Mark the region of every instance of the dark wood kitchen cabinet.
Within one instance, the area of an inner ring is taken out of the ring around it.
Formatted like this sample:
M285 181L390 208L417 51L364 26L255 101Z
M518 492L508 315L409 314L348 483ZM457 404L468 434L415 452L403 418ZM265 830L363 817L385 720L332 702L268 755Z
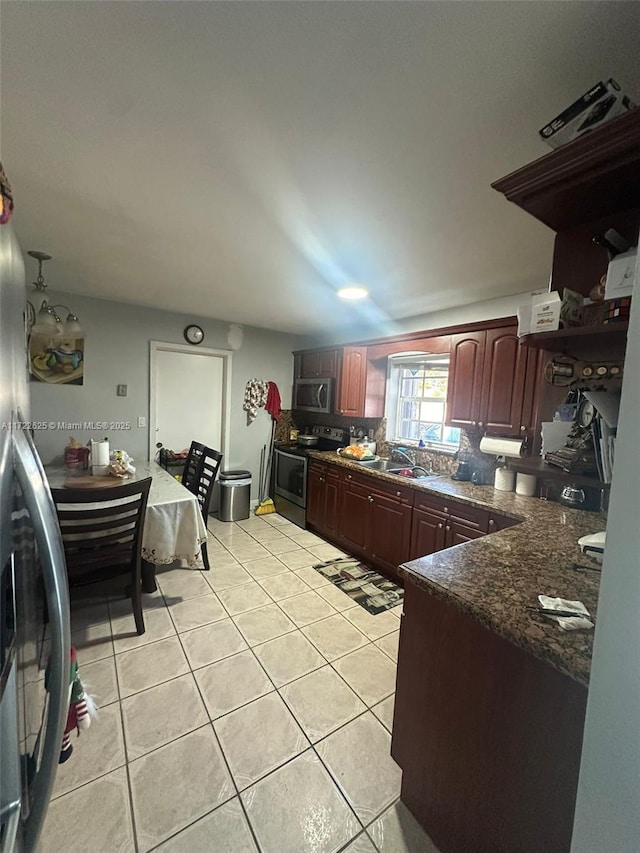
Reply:
M410 554L413 560L485 535L494 529L490 524L490 515L488 511L425 493L416 493L413 513Z
M335 466L326 466L316 462L312 462L309 467L307 486L307 498L306 519L308 524L330 536L337 536L342 493L339 472Z
M398 580L398 566L405 561L410 553L412 514L412 494L405 489L381 488L377 482L370 492L371 498L370 528L368 550L377 567L386 575Z
M468 429L476 426L479 419L486 334L485 330L453 335L451 341L450 361L447 398L447 423L451 426Z
M344 347L342 355L342 363L340 377L335 398L335 407L336 413L349 417L364 417L365 409L366 381L367 367L367 352L366 347Z
M294 359L295 377L304 379L323 378L337 378L339 373L340 361L340 349L329 349L327 350L315 350L303 351L295 354Z
M462 428L478 428L489 434L505 436L524 436L532 431L535 414L534 400L538 369L538 357L519 342L516 326L503 326L453 336L452 341L447 404L447 424Z
M339 538L347 550L351 550L358 556L365 554L369 540L370 494L369 481L355 474L343 474L341 514L338 530Z
M345 473L343 477L342 499L338 535L341 545L351 553L368 561L372 566L395 581L399 579L397 567L408 559L410 552L410 543L413 493L410 489L389 484L364 475Z
M401 627L391 754L403 770L401 799L443 853L515 853L569 853L588 689L486 628L454 604L429 594L408 579L405 585L404 611Z

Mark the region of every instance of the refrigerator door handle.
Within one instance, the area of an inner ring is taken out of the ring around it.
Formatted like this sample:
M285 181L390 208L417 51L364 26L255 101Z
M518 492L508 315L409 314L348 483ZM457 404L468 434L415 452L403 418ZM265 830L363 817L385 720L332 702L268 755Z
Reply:
M42 464L32 440L26 428L13 429L14 464L16 476L24 496L24 501L29 512L38 549L48 611L51 640L51 655L49 669L49 710L39 769L33 781L29 816L25 824L25 850L35 850L48 808L58 765L63 734L68 712L70 651L69 604L65 557L55 509Z

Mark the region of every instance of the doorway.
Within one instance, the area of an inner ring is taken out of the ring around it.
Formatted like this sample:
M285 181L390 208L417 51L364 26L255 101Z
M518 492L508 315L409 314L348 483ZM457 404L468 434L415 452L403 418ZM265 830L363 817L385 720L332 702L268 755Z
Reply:
M152 341L150 345L150 403L149 458L154 460L158 441L167 449L178 451L189 447L192 440L196 440L227 455L230 425L231 371L232 352Z

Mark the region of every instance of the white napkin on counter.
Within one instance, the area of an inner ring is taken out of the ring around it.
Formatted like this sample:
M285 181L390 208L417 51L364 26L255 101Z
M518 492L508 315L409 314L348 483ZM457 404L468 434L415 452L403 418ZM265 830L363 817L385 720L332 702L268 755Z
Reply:
M542 607L546 609L553 609L567 611L576 611L576 617L554 617L549 614L545 614L549 618L554 619L563 630L569 630L590 629L594 628L594 624L590 619L589 611L581 601L566 600L561 598L554 598L539 594L538 599Z

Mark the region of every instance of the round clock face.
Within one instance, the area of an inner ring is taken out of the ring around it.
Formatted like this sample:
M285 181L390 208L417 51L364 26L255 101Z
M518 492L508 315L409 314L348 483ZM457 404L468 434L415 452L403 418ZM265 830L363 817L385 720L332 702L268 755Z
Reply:
M184 330L184 336L187 342L194 345L200 344L204 338L204 332L200 326L193 324L187 326Z
M583 399L578 408L576 417L578 424L584 428L588 428L591 424L595 416L595 409L592 403L586 399Z

